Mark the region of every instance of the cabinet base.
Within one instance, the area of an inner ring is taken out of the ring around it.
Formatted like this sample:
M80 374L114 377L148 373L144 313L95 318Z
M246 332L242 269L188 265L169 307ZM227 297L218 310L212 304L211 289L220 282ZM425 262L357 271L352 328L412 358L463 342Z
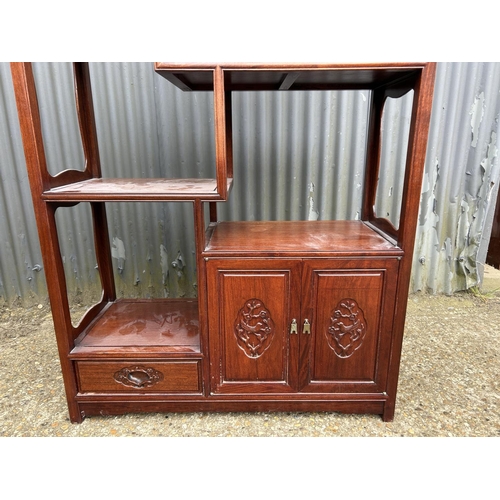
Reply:
M394 412L389 409L394 405L388 405L387 401L375 400L355 400L351 399L339 400L253 400L242 399L222 400L207 399L200 400L141 401L141 402L117 400L113 401L82 401L77 403L79 411L80 418L72 421L79 424L86 417L119 415L135 413L163 413L194 412L334 412L350 414L373 414L380 415L383 421L388 422L393 420Z

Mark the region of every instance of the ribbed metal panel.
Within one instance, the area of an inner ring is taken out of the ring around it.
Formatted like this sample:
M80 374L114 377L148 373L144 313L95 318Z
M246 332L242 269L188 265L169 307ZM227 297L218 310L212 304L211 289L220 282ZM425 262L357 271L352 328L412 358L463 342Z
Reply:
M368 115L369 92L247 92L235 93L233 107L234 161L235 179L232 196L227 204L221 207L221 213L224 218L236 220L305 220L328 219L356 219L360 217L364 165L366 150L366 127Z
M211 94L187 94L177 89L155 73L150 63L91 64L91 72L103 177L215 177L215 151L213 131L213 98ZM136 297L193 296L197 294L193 215L193 208L191 203L109 203L107 209L117 289L122 295Z
M281 220L356 219L360 216L366 143L366 125L371 95L368 91L345 92L316 92L234 93L233 110L235 183L228 203L218 203L221 220ZM476 285L486 251L499 178L497 143L500 109L500 63L438 63L438 67L411 289L450 293ZM213 126L213 96L209 93L184 93L153 72L152 63L92 63L91 72L103 175L107 177L214 177L215 157ZM108 203L107 208L118 293L125 296L196 296L196 275L192 204L191 203ZM8 63L0 63L0 194L0 297L5 300L44 300L47 291L40 253ZM50 172L55 173L66 168L83 168L83 154L74 104L71 65L36 63L34 69L41 109L45 146ZM76 207L58 209L57 219L70 297L91 300L99 294L100 287L96 265L89 205L84 203ZM412 99L408 96L387 103L384 114L382 162L392 174L381 173L375 210L398 225L401 186Z
M478 273L485 258L491 227L487 223L488 213L494 209L498 189L499 177L497 138L499 134L500 100L500 63L454 63L438 65L421 204L412 275L412 290L427 290L432 292L449 294L476 285L480 277Z

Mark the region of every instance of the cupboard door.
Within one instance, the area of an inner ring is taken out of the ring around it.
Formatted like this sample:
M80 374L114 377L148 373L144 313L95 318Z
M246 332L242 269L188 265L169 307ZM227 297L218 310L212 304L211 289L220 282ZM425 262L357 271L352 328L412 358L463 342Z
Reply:
M321 392L385 392L392 337L392 329L398 262L395 258L375 261L341 261L332 266L332 262L306 261L303 281L304 293L303 318L309 319L311 334L300 334L301 350L300 385L302 391Z
M253 259L247 260L220 259L207 262L210 360L212 392L221 393L264 393L289 392L296 389L297 371L298 334L290 334L291 312L299 313L300 275L300 261L266 260Z

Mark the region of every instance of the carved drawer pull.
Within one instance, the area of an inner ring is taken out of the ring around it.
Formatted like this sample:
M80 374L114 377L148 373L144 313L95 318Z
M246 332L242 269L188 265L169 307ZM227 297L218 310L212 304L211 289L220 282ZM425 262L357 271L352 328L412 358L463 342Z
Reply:
M164 377L162 373L155 369L142 366L132 366L123 368L114 374L114 380L117 382L129 387L140 388L150 387L162 381Z

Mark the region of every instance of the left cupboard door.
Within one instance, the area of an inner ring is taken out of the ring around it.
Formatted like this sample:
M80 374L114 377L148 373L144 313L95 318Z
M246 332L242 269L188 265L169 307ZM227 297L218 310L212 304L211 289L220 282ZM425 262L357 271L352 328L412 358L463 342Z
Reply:
M263 259L209 259L207 267L209 333L211 377L211 391L216 394L289 393L297 389L298 353L298 334L290 333L293 319L299 320L300 306L301 260Z

